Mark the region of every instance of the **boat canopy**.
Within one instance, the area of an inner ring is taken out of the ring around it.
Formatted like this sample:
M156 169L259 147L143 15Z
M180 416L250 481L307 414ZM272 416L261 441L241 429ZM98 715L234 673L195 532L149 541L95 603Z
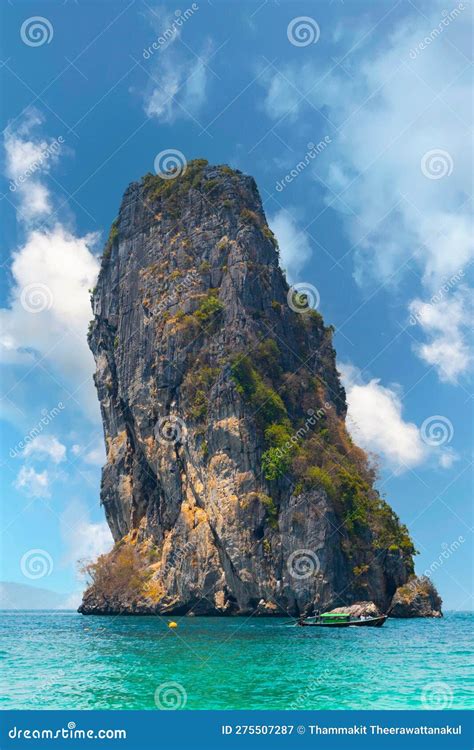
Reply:
M326 613L321 615L321 618L328 619L341 619L346 620L344 619L349 619L350 615L345 613Z

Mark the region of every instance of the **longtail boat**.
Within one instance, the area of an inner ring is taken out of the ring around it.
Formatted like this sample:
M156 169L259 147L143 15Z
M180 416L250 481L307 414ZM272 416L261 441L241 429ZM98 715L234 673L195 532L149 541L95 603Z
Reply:
M326 627L335 628L356 626L375 627L381 627L385 622L388 615L383 615L372 617L353 617L348 614L339 613L335 614L331 613L327 613L313 617L300 619L297 624L304 627Z

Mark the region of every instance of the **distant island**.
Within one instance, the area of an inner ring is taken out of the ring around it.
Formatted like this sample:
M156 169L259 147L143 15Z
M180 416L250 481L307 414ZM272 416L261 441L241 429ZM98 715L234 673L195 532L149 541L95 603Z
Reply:
M0 582L0 610L35 610L74 609L72 602L73 596L69 594L63 594L46 589L26 584L22 584L13 582Z
M104 250L99 278L92 295L94 317L88 338L96 363L95 379L104 425L108 458L102 474L101 500L115 543L112 552L85 566L91 580L79 612L91 614L299 615L357 605L399 616L440 616L442 603L430 580L415 578L413 557L415 550L407 529L374 487L375 473L363 451L353 443L345 427L346 397L337 372L332 327L325 324L312 299L314 288L303 284L290 288L279 265L278 242L267 223L254 179L240 172L198 159L171 173L147 176L128 187Z

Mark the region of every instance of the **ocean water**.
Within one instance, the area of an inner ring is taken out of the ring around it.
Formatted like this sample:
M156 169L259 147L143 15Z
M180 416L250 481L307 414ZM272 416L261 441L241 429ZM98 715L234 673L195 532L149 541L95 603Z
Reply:
M186 709L387 709L474 708L472 637L474 618L473 613L449 613L441 620L390 620L381 628L331 629L287 627L284 619L175 618L179 628L169 630L167 617L85 617L72 612L1 612L0 647L2 682L0 707L6 709L151 709L176 707Z

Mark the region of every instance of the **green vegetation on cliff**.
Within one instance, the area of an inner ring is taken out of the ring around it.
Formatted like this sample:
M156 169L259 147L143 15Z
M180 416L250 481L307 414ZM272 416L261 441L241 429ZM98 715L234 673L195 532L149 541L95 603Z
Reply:
M245 193L241 190L236 172L226 165L222 165L216 168L220 177L205 178L205 172L208 162L204 159L197 159L189 161L182 171L177 167L175 177L172 173L165 177L148 173L142 178L147 202L151 204L161 202L168 215L175 219L179 217L186 203L186 197L191 189L199 190L209 200L214 200L217 192L222 183L220 178L224 177L231 178L241 198L246 199ZM252 225L259 229L263 236L272 243L274 248L278 250L278 241L261 214L245 206L240 212L240 220L244 223ZM234 203L227 198L220 201L223 208L231 209Z
M103 255L104 258L108 258L110 256L114 242L118 239L119 234L118 225L118 219L115 219L112 224L110 230L108 238L106 244L104 248Z
M143 178L143 182L147 197L151 201L156 201L160 199L167 201L167 208L172 210L178 207L179 202L184 198L191 188L199 188L203 180L204 170L208 163L206 159L197 159L187 163L185 171L182 173L177 172L177 176L165 178L149 173Z
M293 483L295 495L310 489L322 489L332 501L353 547L370 532L374 549L399 550L408 560L415 551L406 526L402 525L394 512L372 487L375 477L364 452L353 444L347 433L343 420L335 412L333 407L327 405L323 408L319 384L308 374L306 380L306 390L319 411L317 419L310 418L292 401L281 365L281 356L275 341L267 340L256 348L252 357L235 355L231 362L231 372L237 391L251 407L255 421L263 436L265 449L262 454L261 465L263 476L272 485L285 475ZM314 322L320 325L320 315L311 316Z

